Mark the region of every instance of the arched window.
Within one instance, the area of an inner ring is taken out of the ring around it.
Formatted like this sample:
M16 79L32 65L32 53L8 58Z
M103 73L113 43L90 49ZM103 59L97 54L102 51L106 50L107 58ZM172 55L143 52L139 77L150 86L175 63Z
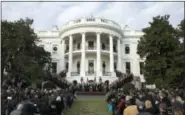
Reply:
M130 52L130 48L128 44L126 45L125 46L125 54L129 54Z

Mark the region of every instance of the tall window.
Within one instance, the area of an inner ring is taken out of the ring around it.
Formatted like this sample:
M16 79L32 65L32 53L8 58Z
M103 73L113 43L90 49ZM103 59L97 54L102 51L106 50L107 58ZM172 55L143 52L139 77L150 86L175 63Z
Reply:
M117 70L117 63L115 61L114 66L114 70Z
M130 66L130 62L126 62L126 72L128 73L132 72L131 71L130 67L131 68Z
M126 44L125 47L125 54L129 54L130 52L130 48L128 44Z
M77 64L77 71L79 75L80 72L80 61L78 61Z
M57 63L56 62L52 62L52 73L56 73L57 71Z
M65 64L65 68L68 72L68 62L66 62Z
M102 43L102 49L105 50L105 45L106 44Z
M67 43L66 46L65 52L68 52L69 50L69 45Z
M114 52L118 52L117 51L116 45L113 45L113 48Z
M139 64L140 68L140 73L142 76L144 67L144 62L140 62L140 66Z
M104 60L102 65L103 71L104 74L105 72L106 65Z

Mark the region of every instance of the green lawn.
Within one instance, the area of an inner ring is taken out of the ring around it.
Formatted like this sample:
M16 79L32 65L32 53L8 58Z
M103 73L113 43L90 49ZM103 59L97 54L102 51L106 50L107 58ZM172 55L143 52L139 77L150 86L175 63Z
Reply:
M79 99L75 100L71 109L67 110L65 110L64 115L111 115L110 111L109 113L107 109L107 104L104 99L93 99L89 98L91 99Z

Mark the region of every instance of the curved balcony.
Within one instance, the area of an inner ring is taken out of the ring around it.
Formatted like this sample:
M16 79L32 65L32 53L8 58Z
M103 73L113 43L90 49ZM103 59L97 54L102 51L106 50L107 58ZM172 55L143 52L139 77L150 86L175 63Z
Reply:
M85 50L88 51L96 51L97 50L96 46L92 47L88 46L86 46ZM103 51L104 53L104 51L108 53L110 50L109 46L101 46L101 51ZM81 51L81 48L79 47L73 47L73 52L76 51ZM113 50L114 53L117 53L117 48L114 47ZM69 53L69 49L67 49L69 48L65 49L65 54Z
M62 26L61 30L64 30L74 26L88 24L95 25L99 24L97 25L103 24L101 25L106 25L117 29L121 30L121 26L115 22L110 20L99 18L82 18L84 19L79 19L71 21Z

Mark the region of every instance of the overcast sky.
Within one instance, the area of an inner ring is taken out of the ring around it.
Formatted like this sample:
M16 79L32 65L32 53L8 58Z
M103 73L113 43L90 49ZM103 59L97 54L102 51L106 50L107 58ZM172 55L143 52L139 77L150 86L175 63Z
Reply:
M53 25L56 25L60 27L67 22L81 17L87 17L92 15L95 17L100 17L112 20L116 22L122 26L127 25L134 29L140 30L145 27L148 26L148 22L151 21L153 16L169 14L170 16L170 23L174 25L175 26L180 23L180 22L184 17L184 3L180 2L2 2L2 17L3 19L12 20L19 20L17 19L28 17L34 19L34 22L33 27L36 29L47 30L51 29Z

